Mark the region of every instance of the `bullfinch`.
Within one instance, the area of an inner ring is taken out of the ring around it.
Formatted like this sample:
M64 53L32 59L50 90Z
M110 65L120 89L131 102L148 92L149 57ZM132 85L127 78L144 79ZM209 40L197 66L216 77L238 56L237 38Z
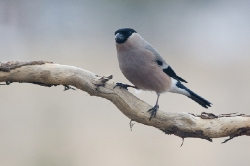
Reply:
M148 110L151 114L149 120L151 120L151 118L156 116L156 113L159 108L158 101L160 94L165 92L169 92L176 93L184 95L193 100L205 108L211 107L211 103L198 95L183 85L182 82L187 83L187 81L177 75L170 65L166 63L166 62L156 49L141 37L134 29L128 28L124 28L122 29L118 29L115 33L115 37L117 53L118 60L120 68L123 74L134 86L120 83L116 83L116 86L127 89L129 87L133 87L133 88L156 92L157 98L155 106Z

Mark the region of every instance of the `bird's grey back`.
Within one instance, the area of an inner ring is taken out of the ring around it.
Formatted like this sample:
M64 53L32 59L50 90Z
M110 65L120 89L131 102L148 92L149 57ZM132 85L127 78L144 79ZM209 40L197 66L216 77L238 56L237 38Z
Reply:
M163 69L167 68L169 66L163 58L154 47L145 41L147 44L145 45L145 49L149 50L151 53L152 51L152 53L155 57L156 62L157 60L163 63L164 64L160 67Z

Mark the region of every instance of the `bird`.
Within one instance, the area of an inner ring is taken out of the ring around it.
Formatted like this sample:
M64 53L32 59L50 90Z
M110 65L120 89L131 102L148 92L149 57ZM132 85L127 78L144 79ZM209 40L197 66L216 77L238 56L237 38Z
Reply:
M211 103L207 100L198 95L182 84L188 82L176 74L176 73L172 68L163 58L159 52L150 44L139 35L134 29L130 28L123 28L118 30L114 32L115 37L117 56L118 60L120 69L123 74L133 85L130 85L121 83L117 83L113 88L118 87L126 89L130 87L143 90L156 92L157 96L156 102L154 106L147 111L151 113L149 120L156 116L157 111L159 107L158 101L161 94L166 92L170 92L184 95L193 100L203 107L206 108L211 107Z

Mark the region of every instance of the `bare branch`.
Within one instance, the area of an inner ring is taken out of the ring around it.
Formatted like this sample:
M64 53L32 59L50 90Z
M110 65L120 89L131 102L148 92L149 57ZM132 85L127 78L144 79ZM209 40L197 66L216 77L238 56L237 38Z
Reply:
M101 77L95 74L85 70L71 66L56 64L44 61L34 61L32 62L12 62L0 63L0 82L13 83L11 82L31 83L45 86L62 85L66 87L67 90L69 86L73 86L86 92L93 96L101 97L111 101L121 112L133 121L158 128L167 134L173 134L182 138L186 138L189 137L205 139L212 142L212 138L227 137L230 139L223 141L226 142L235 137L245 135L250 136L250 118L248 115L240 114L223 114L217 116L213 114L204 112L200 115L196 115L183 112L164 112L160 110L157 113L156 117L149 121L150 114L148 110L151 106L134 96L128 90L117 88L114 89L115 84L109 81L113 76Z

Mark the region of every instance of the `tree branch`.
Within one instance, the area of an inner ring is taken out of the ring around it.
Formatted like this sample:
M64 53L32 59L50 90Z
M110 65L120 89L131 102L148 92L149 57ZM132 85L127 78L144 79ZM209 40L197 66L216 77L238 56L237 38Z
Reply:
M235 137L245 135L250 136L250 116L242 114L223 114L217 116L213 114L204 112L200 115L196 115L183 112L165 112L158 110L156 117L149 121L150 113L147 113L151 106L133 95L128 90L117 88L114 89L115 84L108 82L113 76L101 77L95 74L85 70L71 66L56 64L44 61L20 62L12 62L0 63L0 82L5 82L9 84L13 82L28 83L32 83L48 87L52 86L61 85L65 86L65 90L70 89L69 86L73 86L86 92L93 96L101 97L109 100L125 115L133 121L157 128L168 134L173 134L182 138L186 138L189 137L205 139L212 142L212 138L226 137L229 136L229 139L225 140L223 143Z

